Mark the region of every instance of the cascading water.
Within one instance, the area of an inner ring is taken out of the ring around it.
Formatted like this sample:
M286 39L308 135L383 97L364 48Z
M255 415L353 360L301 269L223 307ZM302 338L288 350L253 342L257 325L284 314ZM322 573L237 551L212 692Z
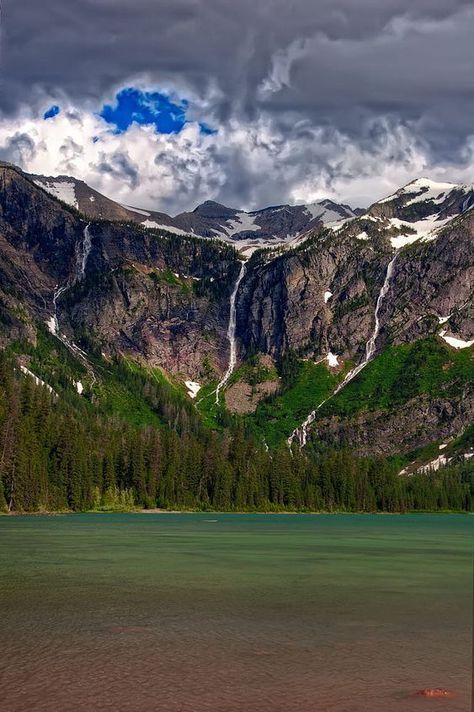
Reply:
M76 256L76 273L63 286L56 286L53 297L53 302L54 312L47 325L51 333L57 338L81 361L88 371L93 371L83 350L74 343L68 339L65 335L60 333L58 314L58 301L60 297L85 277L85 272L89 255L91 250L92 244L89 228L90 224L84 228L82 245ZM94 377L93 373L90 374Z
M49 321L48 326L52 334L59 338L60 338L58 317L57 314L57 302L60 296L68 289L68 285L63 285L62 287L56 286L53 297L53 306L54 310L53 315Z
M227 335L230 346L229 364L226 372L216 389L216 404L219 404L219 396L220 392L227 382L234 371L237 359L236 328L236 302L238 291L246 270L246 263L242 261L240 271L233 289L230 300L230 312Z
M318 405L315 410L313 410L299 428L295 429L287 441L290 448L296 439L299 443L301 448L305 446L307 442L307 436L309 427L314 421L316 417L317 411L333 396L330 396Z
M375 312L375 322L373 334L366 345L366 354L363 362L349 372L345 378L335 390L334 395L340 392L354 378L359 374L372 359L376 351L376 343L380 330L380 321L379 316L381 307L389 288L395 263L398 256L398 250L388 265L384 283L378 297Z
M375 319L374 330L369 340L366 345L366 351L364 360L356 367L349 372L344 379L335 390L332 395L319 404L315 410L311 412L307 418L299 428L295 429L288 440L290 448L295 439L299 441L301 447L305 446L307 442L308 427L314 422L318 410L329 400L345 388L365 367L372 359L376 352L376 344L378 336L380 332L380 310L389 288L395 264L399 251L396 251L392 259L388 264L384 282L378 297L374 315Z
M84 279L86 270L87 262L91 249L92 245L92 241L90 231L89 229L90 225L89 223L84 230L84 238L82 246L80 264L80 269L78 277L79 281L80 280Z

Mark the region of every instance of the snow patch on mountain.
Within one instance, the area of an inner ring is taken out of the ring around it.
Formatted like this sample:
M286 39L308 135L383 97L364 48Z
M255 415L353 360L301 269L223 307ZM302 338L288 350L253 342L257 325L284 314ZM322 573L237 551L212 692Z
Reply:
M35 184L42 188L59 200L77 209L78 209L78 204L75 189L75 184L73 181L63 180L34 180Z
M147 229L159 229L163 230L179 235L188 236L189 233L173 226L160 224L152 220L147 219L140 224Z
M474 345L474 340L466 341L452 336L448 336L446 330L442 330L439 335L443 340L451 346L456 349L461 349L468 348Z
M51 334L56 335L57 330L55 317L51 316L46 322L46 325L48 329Z
M445 466L449 461L446 455L439 455L439 456L425 465L417 469L416 472L425 474L431 471L438 471L440 467Z
M20 367L21 372L26 375L33 379L36 385L45 387L50 393L56 395L56 394L52 387L24 366L22 364Z
M146 217L150 217L151 213L146 211L123 204L119 204L125 209Z
M424 219L413 222L404 221L397 218L393 218L389 219L390 225L402 231L400 235L391 238L391 243L394 248L398 249L404 246L409 245L418 240L423 239L427 241L435 239L438 231L451 220L451 218L439 219L438 214Z
M225 233L228 237L231 237L242 232L256 232L262 229L255 221L255 214L252 214L244 212L237 212L235 218L236 219L226 221L225 227L223 229Z
M327 223L339 221L341 217L341 213L335 211L327 208L324 204L316 202L316 203L309 204L305 205L305 209L307 213L311 216L311 219L319 219L322 223L326 225Z
M427 200L444 199L446 193L450 192L454 189L460 187L455 184L436 182L426 178L422 177L411 182L394 193L379 201L380 204L387 203L407 195L418 193L415 197L408 201L405 205L409 205L418 202Z
M190 381L185 381L185 385L187 389L189 397L192 399L195 399L197 395L201 388L201 386L198 382Z

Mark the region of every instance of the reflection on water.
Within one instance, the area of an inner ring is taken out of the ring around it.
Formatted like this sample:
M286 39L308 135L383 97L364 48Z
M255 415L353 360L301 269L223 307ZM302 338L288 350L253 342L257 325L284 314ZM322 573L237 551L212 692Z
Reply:
M432 709L465 712L469 709L471 660L472 570L472 520L469 516L225 515L204 515L79 515L48 517L0 518L0 710L10 712L90 710L193 712L271 712L414 712ZM444 687L457 692L455 699L431 700L415 697L415 691L429 687Z

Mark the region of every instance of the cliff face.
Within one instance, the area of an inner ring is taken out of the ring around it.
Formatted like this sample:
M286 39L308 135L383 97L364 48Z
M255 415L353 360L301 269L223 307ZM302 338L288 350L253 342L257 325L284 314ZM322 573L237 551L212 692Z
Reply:
M108 353L115 351L128 352L144 357L151 365L159 366L172 373L179 373L190 378L202 377L204 368L220 372L225 369L227 340L228 303L239 265L233 249L198 240L180 241L172 236L157 235L107 224L91 226L92 240L88 277L76 290L67 296L66 304L70 327L81 332L91 331L100 342L102 350Z
M118 211L115 222L89 218L57 200L17 169L0 164L0 345L22 338L34 343L39 323L58 333L85 350L95 348L107 355L129 354L172 374L201 383L214 382L225 372L229 358L228 330L230 297L240 269L239 254L226 242L186 237L122 221L129 214ZM446 346L467 349L474 338L474 220L472 187L434 184L423 180L409 185L361 215L344 220L329 228L319 228L289 250L256 252L248 262L236 299L236 333L240 363L256 353L265 354L277 362L290 352L315 362L328 357L331 366L346 370L362 362L376 325L375 356L391 345L411 344L431 335ZM359 454L408 451L440 438L451 437L473 421L472 391L465 386L449 397L428 396L407 401L395 411L366 407L348 417L326 417L315 422L308 435L329 442L350 444ZM196 212L199 220L235 221L235 211L209 203ZM300 220L301 210L288 215L276 207L271 214L254 216L271 234L271 221ZM381 298L388 267L396 252L392 273ZM101 206L98 196L91 204Z
M269 261L254 259L239 298L239 335L245 349L261 351L279 356L289 349L317 358L331 352L345 359L357 359L363 352L374 327L374 313L389 261L393 256L387 241L376 250L373 242L354 240L347 234L329 235L319 238L311 245ZM435 333L440 324L447 324L446 328L468 341L474 336L473 308L474 270L474 214L470 211L441 230L435 240L416 242L400 250L394 265L392 277L380 311L381 328L378 340L379 351L388 342L403 343Z
M376 254L363 244L359 244L328 234L307 248L302 248L273 260L252 265L242 290L239 302L239 333L245 349L266 352L278 357L290 349L303 355L318 358L331 351L345 358L355 358L363 349L371 331L375 301L382 284L386 267L390 259L389 254Z
M0 214L1 298L4 325L2 342L17 338L34 339L36 322L48 323L54 315L54 297L57 287L67 287L57 299L57 314L60 330L72 339L94 341L105 353L128 352L138 355L167 370L193 377L204 368L218 372L225 368L228 301L239 266L236 253L231 247L210 241L182 239L162 231L148 231L137 226L92 220L89 227L91 243L84 277L79 280L77 276L87 221L73 209L63 205L36 186L18 170L4 165L0 170Z
M354 239L354 225L350 224L337 235L329 234L316 239L312 245L302 245L297 251L266 262L257 260L242 289L239 304L239 335L246 351L262 351L278 358L290 349L315 362L325 358L336 365L347 369L364 361L369 340L374 337L377 310L378 331L374 342L375 356L391 345L411 344L428 337L435 338L454 353L465 349L471 363L474 340L474 214L469 210L440 227L436 234L399 247L387 288L381 300L381 289L388 265L395 254L390 241L395 238L390 227L386 233L380 227L372 239ZM455 437L473 422L473 389L457 382L458 376L453 374L450 398L437 393L421 394L415 398L381 410L371 405L371 401L361 402L359 412L331 418L316 414L303 438L350 446L356 453L388 455L410 452L435 440Z
M406 402L403 407L390 410L378 410L363 412L349 418L334 417L321 419L314 427L314 437L328 444L338 444L347 446L357 455L373 454L383 457L412 452L434 441L448 441L461 433L474 422L474 388L472 384L463 389L460 395L456 398L419 396Z

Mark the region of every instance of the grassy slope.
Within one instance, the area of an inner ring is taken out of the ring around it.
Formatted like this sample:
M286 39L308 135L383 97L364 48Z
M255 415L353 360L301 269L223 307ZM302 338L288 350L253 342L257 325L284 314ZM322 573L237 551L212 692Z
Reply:
M474 382L474 362L472 349L455 351L431 336L413 343L389 347L375 359L343 390L320 409L320 416L335 415L346 417L365 410L391 410L401 406L409 400L419 395L454 397L458 396L466 384Z
M145 368L129 359L118 361L108 361L96 355L88 355L98 381L91 383L91 379L84 367L61 343L44 329L40 327L36 347L25 343L16 343L8 349L15 354L28 356L30 370L47 383L63 398L70 400L72 405L81 408L95 408L99 414L118 416L131 425L138 427L149 425L161 426L163 422L159 415L140 390L141 386L147 382L158 385L168 396L171 400L187 401L183 389L169 382L159 369ZM84 395L78 395L74 382L80 381L84 388Z
M264 437L269 446L275 446L287 439L294 429L298 427L305 420L309 413L330 395L343 375L335 375L330 372L324 363L317 364L306 361L300 363L291 386L283 390L280 394L261 403L254 414L246 418L247 427L256 434Z
M389 347L375 359L342 391L327 402L318 413L319 418L335 415L348 418L365 410L394 410L418 395L458 397L466 384L474 382L474 366L473 349L455 351L435 338L431 337L409 344ZM284 390L276 397L260 404L255 414L246 418L249 429L264 437L270 446L276 445L287 438L315 407L331 394L342 377L331 374L324 364L305 362L299 366L292 386ZM436 443L425 453L436 452Z
M421 394L457 396L467 383L474 381L473 349L455 351L434 338L427 338L411 344L389 347L372 362L340 393L325 404L318 413L319 418L334 415L348 417L365 410L391 410L401 406L407 401ZM161 371L140 365L130 359L125 359L119 363L107 361L97 356L91 357L98 380L92 389L88 374L83 367L62 344L45 330L40 329L36 348L24 344L16 345L14 349L17 353L26 353L30 358L29 366L34 373L52 386L62 397L66 397L81 407L94 408L107 415L117 415L134 426L163 425L162 419L127 373L140 378L142 383L148 382L159 385L172 400L189 403L182 384L172 384ZM332 374L324 363L316 364L305 360L297 365L289 386L260 404L254 414L244 417L247 428L258 437L263 437L271 448L286 440L293 430L300 425L311 411L329 397L344 374ZM204 424L211 428L223 429L234 418L225 411L223 393L218 407L215 402L215 382L204 387L198 395L197 406ZM248 379L253 373L251 365L245 364L232 375L231 382ZM72 381L81 381L85 388L85 396L78 396ZM423 458L436 453L437 443L423 453L415 453Z

